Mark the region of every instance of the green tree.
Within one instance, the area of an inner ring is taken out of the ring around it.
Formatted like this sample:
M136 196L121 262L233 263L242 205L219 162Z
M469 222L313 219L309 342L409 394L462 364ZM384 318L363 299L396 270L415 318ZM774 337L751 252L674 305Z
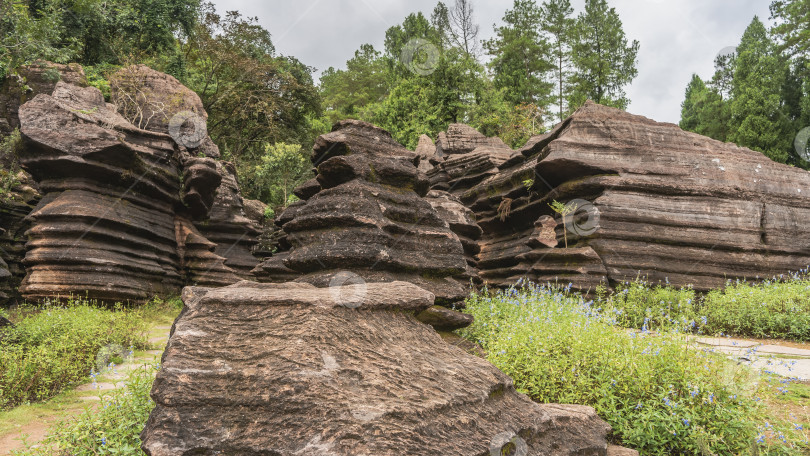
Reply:
M260 26L255 18L243 18L240 13L232 11L221 17L209 3L200 9L200 17L194 30L181 46L188 75L182 82L199 94L209 115L208 130L212 138L222 150L226 158L255 164L264 151L264 144L282 142L305 144L311 140L311 119L321 115L320 97L312 79L312 69L292 57L276 56L269 32Z
M569 106L576 107L590 99L598 103L623 109L630 103L623 89L637 76L637 57L640 44L635 40L628 44L619 15L614 8L610 8L605 0L585 0L585 11L578 16L575 29L576 37L572 51L572 61L576 71L573 80L573 86L569 99Z
M512 104L531 103L544 107L549 104L553 91L553 85L546 80L546 74L555 68L546 58L550 51L550 45L540 32L542 13L534 0L515 0L512 8L506 12L503 18L504 25L495 28L495 38L484 42L484 48L492 58L489 65L493 73L496 88L505 90L504 95L505 99Z
M559 111L559 116L558 120L563 121L568 110L565 103L568 95L571 73L570 69L572 36L576 22L573 16L574 11L569 0L546 0L541 7L541 29L550 36L551 52L555 67L554 71L557 85L557 96L555 101L558 105Z
M772 30L781 40L780 49L787 51L788 55L810 55L810 0L776 0L771 3L770 7L771 17L777 22Z
M242 188L243 194L252 199L258 199L266 203L275 210L285 207L296 198L292 193L293 189L311 177L310 173L312 166L308 156L300 145L280 142L273 144L265 144L263 148L264 152L257 164L251 167L243 166L240 173L243 183Z
M336 70L331 67L324 72L320 79L320 89L326 114L332 123L345 118L364 118L363 110L369 105L382 102L388 94L386 63L381 57L380 53L369 44L364 44L355 54L353 58L346 62L347 68L343 70Z
M788 70L786 59L780 56L763 23L756 16L745 32L738 47L732 91L730 132L729 139L739 145L763 152L767 156L775 161L783 163L787 161L793 137L789 120L783 111L782 92Z
M68 46L60 46L60 42L63 32L63 28L59 20L61 13L52 7L42 8L37 15L32 14L27 4L23 1L1 0L0 5L0 81L21 65L40 59L44 59L64 63L76 56L78 45L75 41Z
M730 116L730 106L713 88L707 86L703 80L697 75L693 75L692 79L687 87L684 101L682 105L680 127L685 130L690 131L722 141L726 141L728 134L728 124Z

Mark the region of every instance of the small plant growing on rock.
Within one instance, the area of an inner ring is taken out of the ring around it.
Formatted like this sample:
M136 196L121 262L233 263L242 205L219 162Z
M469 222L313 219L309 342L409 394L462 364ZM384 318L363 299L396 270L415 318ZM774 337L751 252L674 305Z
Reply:
M509 216L511 212L511 207L513 200L510 198L503 198L497 210L501 222L505 222Z
M577 208L577 203L572 203L567 205L556 200L555 200L548 206L554 211L562 216L563 228L564 236L565 248L568 248L567 239L567 228L566 217L570 214L574 213Z

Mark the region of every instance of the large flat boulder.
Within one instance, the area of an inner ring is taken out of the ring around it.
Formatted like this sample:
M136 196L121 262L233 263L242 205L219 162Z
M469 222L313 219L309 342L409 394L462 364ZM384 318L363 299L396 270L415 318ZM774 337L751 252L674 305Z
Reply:
M434 295L407 282L375 283L321 289L303 283L263 284L244 282L220 289L187 288L183 295L185 307L174 325L152 392L156 405L141 436L144 450L150 456L237 454L242 456L263 455L487 455L517 449L524 455L606 455L608 426L587 406L538 405L515 391L511 379L487 362L443 341L431 327L416 320L412 314L431 306Z

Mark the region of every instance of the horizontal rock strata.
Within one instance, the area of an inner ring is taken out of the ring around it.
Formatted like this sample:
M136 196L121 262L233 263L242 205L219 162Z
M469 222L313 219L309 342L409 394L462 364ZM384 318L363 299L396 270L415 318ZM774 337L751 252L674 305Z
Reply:
M719 287L732 278L754 279L775 276L810 265L810 234L801 222L810 212L810 175L806 171L773 162L760 153L683 131L674 125L654 121L589 102L548 134L535 137L518 154L499 166L499 172L460 194L461 200L474 212L483 231L478 264L483 279L493 285L506 286L521 278L542 282L571 283L576 289L593 291L598 282L616 283L642 277L679 286L693 285L698 291ZM566 223L548 207L554 200L579 206ZM543 217L554 217L557 245L549 242L549 228L538 221ZM569 249L563 245L566 233Z
M327 287L344 272L355 274L368 281L385 282L399 280L411 282L429 290L437 296L438 303L449 305L461 301L467 293L466 283L452 278L464 274L467 270L462 243L448 224L425 197L428 191L428 180L417 168L420 157L409 151L392 139L389 133L371 125L356 121L344 121L337 124L331 133L319 137L315 144L312 159L317 166L316 183L308 183L298 190L306 199L284 211L276 221L286 235L282 252L283 258L271 257L255 270L265 282L288 278L293 271L301 275L300 280Z

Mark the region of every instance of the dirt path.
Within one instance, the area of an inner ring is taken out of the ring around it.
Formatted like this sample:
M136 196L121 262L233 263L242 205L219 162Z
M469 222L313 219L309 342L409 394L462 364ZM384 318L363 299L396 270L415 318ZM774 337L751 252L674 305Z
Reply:
M45 438L49 430L60 421L80 414L89 407L94 407L101 394L123 387L129 372L146 362L150 362L161 355L168 339L171 325L160 325L153 328L149 342L160 349L141 353L111 371L99 375L96 382L81 385L42 404L24 405L2 414L0 425L0 455L8 455L13 451L32 447Z
M804 381L810 380L810 348L805 344L783 341L777 341L730 338L702 337L693 339L699 347L703 346L728 355L732 358L747 363L754 369L771 372L781 376L793 378Z

